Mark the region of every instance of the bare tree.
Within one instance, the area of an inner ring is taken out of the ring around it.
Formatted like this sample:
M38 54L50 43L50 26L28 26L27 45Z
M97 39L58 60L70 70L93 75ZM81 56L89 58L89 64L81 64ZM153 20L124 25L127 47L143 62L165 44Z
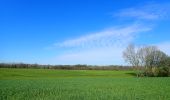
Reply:
M143 47L137 50L138 62L139 60L140 65L145 67L150 68L158 66L161 61L166 58L166 54L161 51L155 46L145 46L147 47Z
M138 58L136 57L138 57L135 50L135 46L133 44L129 44L131 45L128 45L126 49L125 50L124 52L123 50L123 57L125 60L127 62L133 66L134 67L138 67L139 63Z

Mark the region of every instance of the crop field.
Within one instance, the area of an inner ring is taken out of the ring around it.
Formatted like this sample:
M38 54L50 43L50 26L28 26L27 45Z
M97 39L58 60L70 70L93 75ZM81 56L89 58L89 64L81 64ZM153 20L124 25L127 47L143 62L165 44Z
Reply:
M62 70L40 69L14 69L0 68L0 100L170 100L170 78L166 77L153 77L147 78L149 77L138 78L134 76L133 71L119 71L85 70Z

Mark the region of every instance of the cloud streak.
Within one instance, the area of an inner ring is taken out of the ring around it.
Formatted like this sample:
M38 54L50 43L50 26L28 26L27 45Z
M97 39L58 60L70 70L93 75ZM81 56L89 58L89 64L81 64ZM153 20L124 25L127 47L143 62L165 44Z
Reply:
M152 27L149 26L150 24L144 22L152 20L153 21L162 19L169 15L170 11L170 5L168 4L147 4L147 5L136 7L134 7L123 9L119 11L114 15L124 19L129 18L133 19L133 22L137 22L141 20L143 24L139 24L139 23L126 26L123 27L109 28L98 32L92 33L75 38L55 43L54 46L65 51L64 53L58 55L54 58L58 63L56 64L84 64L101 65L118 64L116 65L124 64L122 57L122 52L128 44L135 41L137 35L138 37L140 33L145 32L152 30ZM158 44L157 45L160 49L169 54L170 54L169 49L167 49L170 45L169 41L168 43L164 43Z
M57 43L54 45L60 48L65 48L65 50L69 49L67 50L69 51L59 55L55 58L58 63L59 64L63 64L61 63L68 64L83 64L102 65L106 65L113 64L113 63L118 65L123 64L122 53L122 52L128 44L134 40L136 35L142 32L148 31L152 29L149 27L144 27L140 25L135 24L124 27L118 28L113 28L95 33L90 34L88 35L82 36L78 38L62 41L64 42ZM73 52L69 52L70 49L69 48L74 48ZM76 50L79 49L78 51Z
M137 35L134 33L137 33L150 30L151 29L147 27L143 27L139 25L135 24L125 27L117 28L112 28L102 31L94 33L92 33L88 35L82 36L78 38L67 40L66 40L62 42L56 43L55 46L61 48L68 48L72 47L77 48L90 48L101 47L118 46L122 46L128 42L132 41L135 35Z
M155 20L164 19L168 17L169 15L170 17L170 3L166 3L165 5L165 3L159 4L154 3L150 3L143 6L140 6L134 7L123 9L113 15L115 16L123 18L132 18L136 20Z

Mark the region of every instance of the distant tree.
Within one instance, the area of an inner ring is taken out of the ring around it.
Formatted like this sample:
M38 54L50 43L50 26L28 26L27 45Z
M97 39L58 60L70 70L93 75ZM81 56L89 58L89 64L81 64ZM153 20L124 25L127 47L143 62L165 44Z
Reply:
M125 50L124 52L123 50L123 57L125 60L125 62L127 62L133 66L134 68L137 67L138 67L139 63L138 58L136 57L138 57L135 50L135 46L133 44L129 44L131 45L128 45L126 49Z

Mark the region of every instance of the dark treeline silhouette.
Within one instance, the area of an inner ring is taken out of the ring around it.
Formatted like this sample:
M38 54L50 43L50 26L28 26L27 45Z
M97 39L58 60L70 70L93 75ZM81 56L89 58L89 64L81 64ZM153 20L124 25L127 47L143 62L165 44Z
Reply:
M46 65L32 64L16 63L0 63L0 68L26 68L41 69L56 69L71 70L130 70L134 69L130 66L125 66L111 65L105 66L89 65L79 65L81 64L73 65Z

